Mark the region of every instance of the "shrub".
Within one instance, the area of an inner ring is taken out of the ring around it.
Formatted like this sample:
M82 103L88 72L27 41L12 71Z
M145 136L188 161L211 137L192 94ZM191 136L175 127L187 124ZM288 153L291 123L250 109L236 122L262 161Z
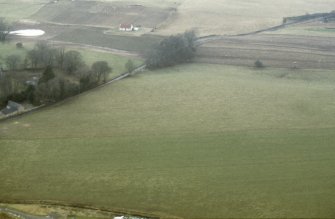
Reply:
M159 45L152 49L150 53L147 55L146 64L149 69L160 68L171 66L182 63L188 62L193 59L196 51L196 48L194 43L196 39L195 33L193 31L189 31L182 34L171 36L163 40Z
M264 66L264 64L259 60L257 60L254 64L256 68L263 68Z
M23 43L22 42L18 42L17 44L16 42L16 48L21 49L23 48Z

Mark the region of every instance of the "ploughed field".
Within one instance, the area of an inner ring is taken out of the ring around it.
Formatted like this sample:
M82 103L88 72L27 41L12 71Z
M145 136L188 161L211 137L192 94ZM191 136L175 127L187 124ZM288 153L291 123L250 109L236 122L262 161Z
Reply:
M212 63L227 64L243 66L253 66L255 61L258 60L262 61L265 66L272 67L297 68L308 69L335 69L335 35L321 36L316 36L285 34L276 34L277 32L272 33L242 36L224 37L222 39L209 42L201 46L198 50L196 58L198 62Z
M334 173L335 157L335 117L334 72L327 70L295 70L266 68L260 71L250 68L205 64L192 64L151 72L146 72L99 89L94 90L55 106L24 116L5 121L0 123L0 200L55 200L70 203L77 203L122 210L134 210L153 213L165 217L176 216L190 218L272 217L329 218L335 217L335 177Z

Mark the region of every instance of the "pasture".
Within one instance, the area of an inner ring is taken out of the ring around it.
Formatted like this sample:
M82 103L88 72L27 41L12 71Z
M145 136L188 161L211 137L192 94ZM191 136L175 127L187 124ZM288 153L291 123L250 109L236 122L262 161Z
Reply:
M187 218L288 218L333 218L335 202L334 177L335 153L335 102L334 87L335 77L332 70L304 70L299 73L286 69L275 69L267 68L261 71L249 68L204 64L192 64L151 72L146 72L105 87L91 91L41 111L0 123L0 200L55 200L70 203L79 203L121 210L134 210L153 213L163 217L177 216ZM292 77L277 77L282 74L292 75Z
M6 66L6 57L12 55L16 55L20 56L21 60L25 60L24 59L28 50L32 48L33 47L32 43L24 43L23 46L25 47L21 48L16 48L16 42L12 42L10 43L0 43L0 66L4 68L5 70Z
M28 18L29 17L35 13L47 3L45 0L28 0L30 1L24 0L14 0L10 1L6 0L0 0L0 17L4 17L9 20L12 21L16 21L22 19Z
M335 69L335 45L334 38L325 35L321 36L289 34L288 29L281 30L262 34L243 36L224 37L221 39L206 43L198 48L196 59L197 62L227 64L253 67L256 60L261 60L265 66L272 67L297 68L302 69ZM288 34L282 34L285 30ZM322 28L317 26L316 26L313 28Z
M33 19L44 22L48 22L64 24L73 24L107 27L119 27L119 24L126 23L141 25L142 27L153 28L167 19L173 8L169 7L159 7L151 5L150 8L144 5L133 3L118 1L109 2L93 1L61 1L51 4L47 4L31 17Z
M199 35L222 34L233 34L249 32L281 24L283 17L302 15L308 13L329 12L335 9L335 6L332 0L317 0L319 1L293 0L278 1L258 0L251 1L239 0L223 0L219 1L215 0L179 0L175 1L169 0L165 1L161 0L157 1L149 0L136 0L131 3L112 0L102 1L59 1L56 3L48 3L44 1L33 0L31 1L15 0L10 2L1 0L0 14L12 20L18 20L23 18L27 18L44 22L49 22L53 24L64 24L110 28L117 28L120 23L133 23L137 25L141 25L144 29L151 29L157 27L155 31L158 35L170 35L174 33L180 33L190 29L194 29L198 31Z
M200 35L220 34L224 35L250 32L261 29L281 24L283 17L301 15L308 13L325 12L329 12L335 9L334 1L330 0L320 0L316 1L310 0L284 0L280 1L258 0L249 1L243 0L205 0L183 0L179 6L177 12L171 16L166 25L159 30L159 33L164 34L183 32L184 30L191 29L199 30L198 31Z
M70 46L66 48L66 51L73 50L80 52L85 62L90 67L94 62L99 61L107 61L109 65L114 69L110 77L113 77L122 73L126 72L125 64L130 58L136 66L140 65L144 62L141 58L137 57L131 57L116 55L106 51L89 49L85 48ZM21 61L23 61L26 56L27 52L34 47L34 43L28 41L28 42L23 41L24 48L18 49L15 45L16 41L9 42L11 43L0 44L0 65L6 70L6 57L13 54L21 56ZM21 75L21 77L19 73L18 77L25 78L25 75Z
M315 22L311 22L303 24L294 25L290 27L274 32L274 34L288 35L309 36L313 36L321 38L321 39L327 37L330 39L335 37L335 21L331 21L327 23ZM273 32L268 32L271 33Z
M163 38L159 36L149 35L135 36L113 35L108 34L104 34L102 29L96 29L86 28L84 29L73 29L73 30L61 33L53 38L53 40L68 42L77 43L110 48L140 53L144 53L151 49L154 45L159 43Z

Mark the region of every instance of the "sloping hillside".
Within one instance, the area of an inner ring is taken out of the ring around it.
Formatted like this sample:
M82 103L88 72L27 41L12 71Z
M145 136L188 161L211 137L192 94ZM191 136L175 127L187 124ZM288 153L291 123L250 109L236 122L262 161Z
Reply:
M215 65L191 64L137 75L109 86L91 91L54 107L0 123L0 186L0 200L53 200L109 208L133 210L161 215L174 215L184 218L333 218L335 202L334 174L335 158L335 103L334 86L335 76L332 71L307 70L300 74L290 70L265 68L261 71L248 68ZM276 77L284 74L290 77Z
M131 23L150 28L154 27L168 18L173 8L149 7L140 4L134 3L112 2L114 3L94 1L58 1L60 2L47 4L36 13L32 18L41 21L45 21L63 24L73 24L97 26L114 27L118 27L120 23Z
M205 0L184 0L178 8L178 12L174 16L169 25L165 26L164 29L160 30L161 33L180 32L186 29L196 28L202 35L211 34L230 34L243 33L281 24L283 17L303 14L307 13L324 12L328 12L335 9L335 2L331 0L284 0L280 1L258 0L248 1L250 0Z

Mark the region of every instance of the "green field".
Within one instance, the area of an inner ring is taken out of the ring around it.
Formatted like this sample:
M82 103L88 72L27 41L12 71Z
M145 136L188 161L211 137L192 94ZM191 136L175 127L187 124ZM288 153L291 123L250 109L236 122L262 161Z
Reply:
M151 49L153 45L158 44L163 38L158 36L150 35L136 36L114 35L104 34L101 29L96 30L94 29L78 29L71 31L62 33L54 38L54 40L58 40L68 42L77 43L110 48L144 53L150 49Z
M14 0L10 1L6 0L0 0L0 17L4 17L9 20L12 21L28 18L35 13L47 3L45 0L28 0L30 1L24 0Z
M107 61L109 65L113 68L112 74L110 74L110 78L118 75L127 71L125 67L126 62L130 59L131 60L132 60L136 67L142 64L143 64L143 59L136 57L128 57L116 55L107 52L91 50L89 49L83 49L75 48L75 50L79 51L83 57L84 60L87 65L91 66L94 62L104 60L102 61Z
M22 61L23 61L25 57L28 50L32 49L33 45L30 43L23 43L24 48L21 49L17 48L16 47L16 42L13 42L9 43L0 43L0 66L2 66L5 70L6 68L6 57L12 55L16 55L20 56L21 60Z
M335 37L335 29L326 28L321 25L319 27L302 25L300 26L296 26L288 27L284 29L279 30L274 32L268 32L266 33L273 34L278 34L297 35L305 36L324 37Z
M101 51L89 49L77 48L73 48L69 47L66 51L73 50L80 52L85 62L90 67L94 62L99 61L107 61L109 65L114 69L110 77L113 77L122 73L126 72L125 64L130 58L136 66L140 65L144 62L141 58L135 57L128 57L116 55L108 52ZM21 49L17 49L15 45L16 42L9 43L0 43L0 65L6 70L6 57L13 54L21 56L21 61L23 61L26 55L28 50L32 49L35 45L33 43L29 43L23 42L25 48Z
M335 102L334 87L335 77L332 71L266 69L259 71L247 68L215 65L193 64L152 72L146 72L103 88L92 91L53 107L18 118L0 123L0 199L53 200L86 204L114 209L130 209L162 215L173 215L189 218L275 218L335 218L335 171Z

